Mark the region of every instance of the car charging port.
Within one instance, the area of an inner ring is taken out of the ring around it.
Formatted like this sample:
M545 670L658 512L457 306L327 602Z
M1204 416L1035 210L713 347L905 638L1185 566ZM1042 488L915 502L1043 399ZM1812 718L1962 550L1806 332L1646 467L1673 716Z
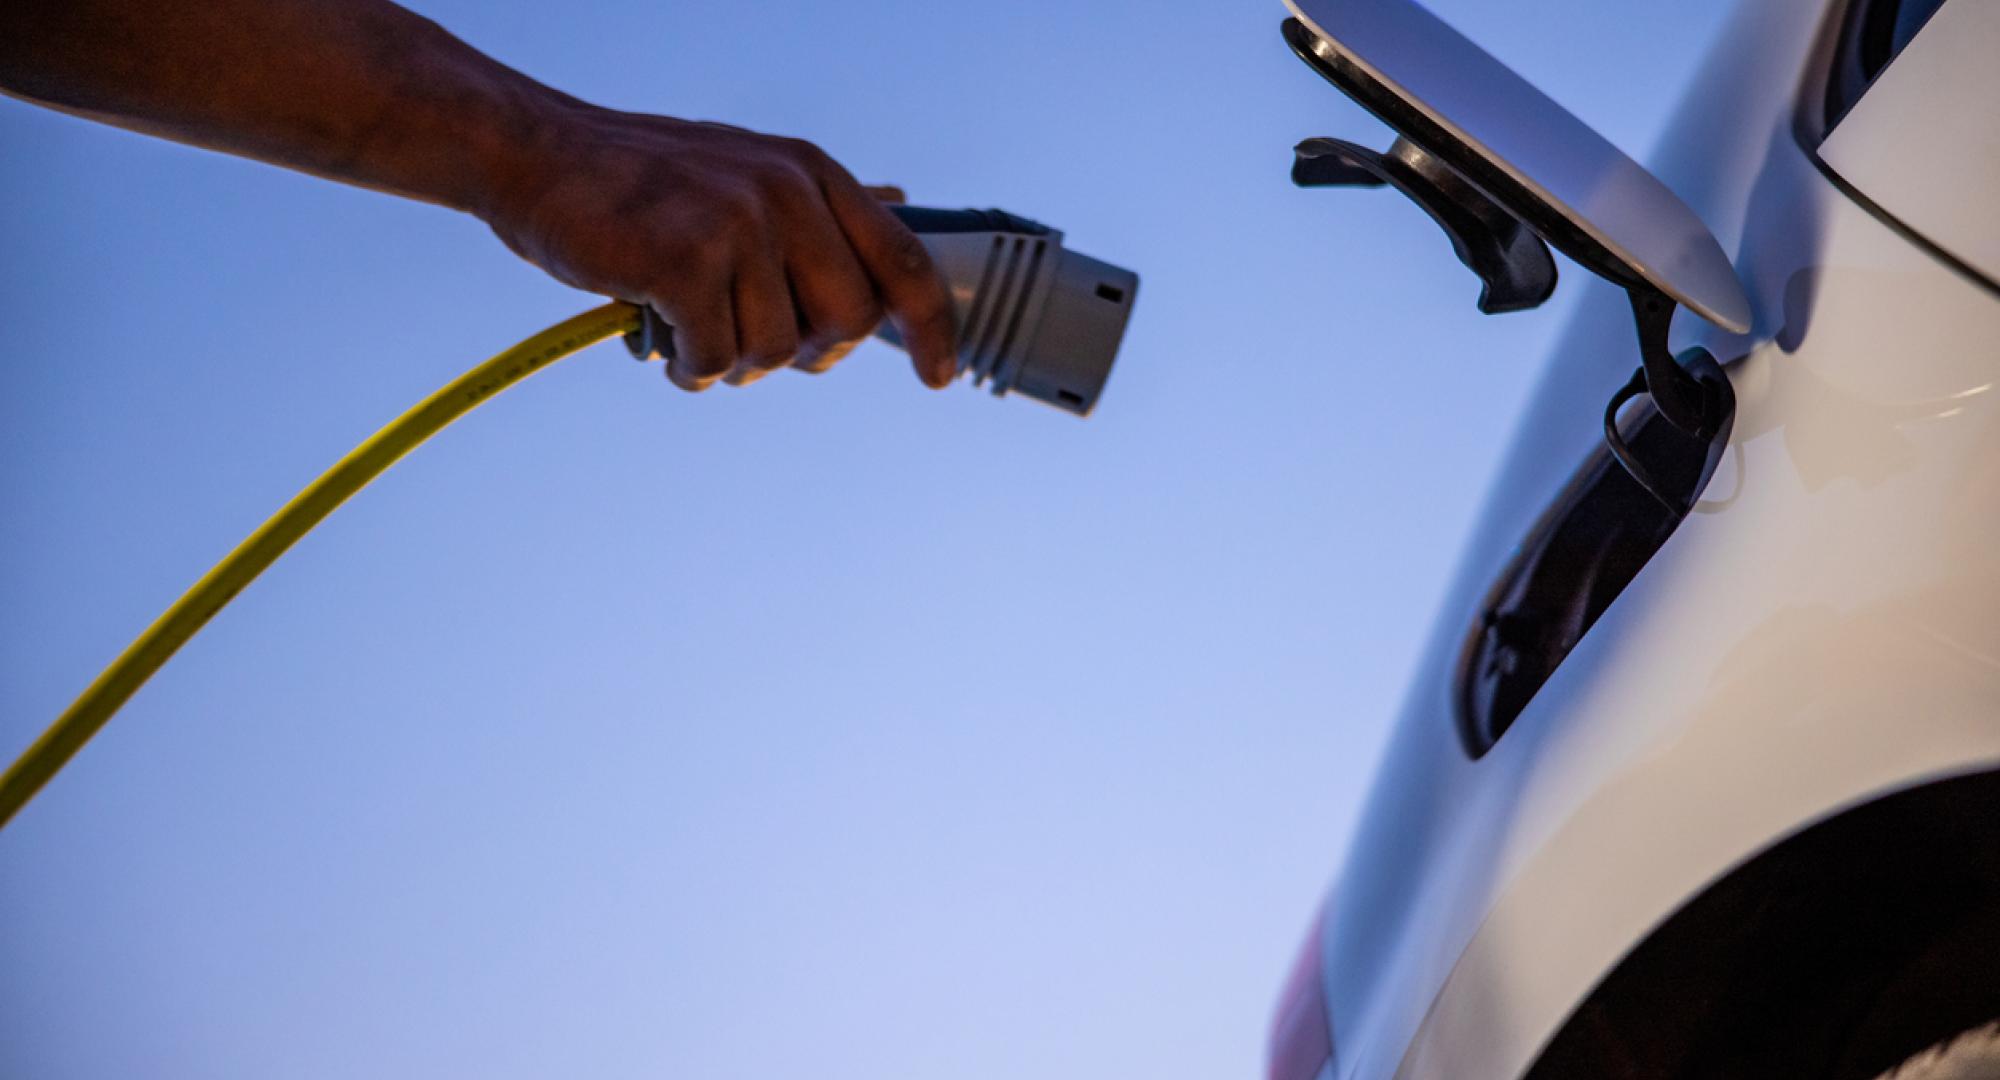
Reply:
M1510 727L1563 660L1688 516L1719 465L1733 425L1733 396L1723 370L1706 350L1690 348L1671 361L1690 395L1703 402L1704 428L1692 434L1670 420L1645 388L1653 373L1643 366L1606 408L1604 442L1589 456L1532 529L1481 604L1459 658L1455 699L1458 726L1465 749L1474 759L1484 755Z

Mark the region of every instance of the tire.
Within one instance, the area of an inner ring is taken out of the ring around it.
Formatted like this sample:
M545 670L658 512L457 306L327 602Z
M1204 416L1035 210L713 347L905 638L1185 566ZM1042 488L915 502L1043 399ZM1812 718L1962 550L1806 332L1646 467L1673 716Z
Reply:
M1876 1080L2000 1080L2000 1019L1981 1027L1971 1029L1922 1051L1880 1076Z

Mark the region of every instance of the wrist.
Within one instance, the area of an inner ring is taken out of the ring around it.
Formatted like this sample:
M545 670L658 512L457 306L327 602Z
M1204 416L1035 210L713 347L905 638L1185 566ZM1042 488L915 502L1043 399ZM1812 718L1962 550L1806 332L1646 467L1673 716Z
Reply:
M523 78L522 85L505 88L491 128L479 141L473 156L471 182L459 208L491 225L516 215L533 205L562 176L563 147L573 140L576 129L599 108Z

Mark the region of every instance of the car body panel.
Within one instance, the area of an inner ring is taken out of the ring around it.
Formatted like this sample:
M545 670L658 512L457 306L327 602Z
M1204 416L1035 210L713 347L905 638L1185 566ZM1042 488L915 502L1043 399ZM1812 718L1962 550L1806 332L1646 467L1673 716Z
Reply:
M1823 0L1755 0L1742 6L1699 74L1652 166L1732 251L1755 310L1752 334L1731 336L1683 316L1675 345L1705 344L1728 364L1739 402L1729 453L1699 507L1598 622L1485 759L1468 760L1452 723L1454 663L1482 596L1535 520L1601 436L1601 409L1638 361L1623 293L1594 280L1534 396L1428 645L1344 871L1323 915L1321 961L1338 1078L1517 1076L1592 988L1643 935L1731 867L1787 835L1846 807L1918 782L2000 764L2000 543L2000 300L1834 187L1794 136L1795 101L1826 24Z
M1874 83L1828 136L1818 153L1827 166L1875 205L1989 280L2000 280L2000 217L1992 203L2000 187L2000 125L1979 123L1979 112L2000 106L2000 70L1992 59L2000 54L2000 7L1989 3L1947 3Z

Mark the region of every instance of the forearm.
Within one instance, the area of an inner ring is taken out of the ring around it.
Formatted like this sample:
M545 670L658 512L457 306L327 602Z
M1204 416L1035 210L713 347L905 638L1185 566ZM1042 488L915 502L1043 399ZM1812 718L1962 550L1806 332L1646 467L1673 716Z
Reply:
M130 129L271 162L314 174L469 211L482 213L548 138L554 115L582 105L482 55L430 21L384 0L8 0L0 5L0 89L17 96Z
M785 365L824 371L889 314L926 383L943 386L957 373L951 303L920 242L832 159L812 145L725 126L595 108L558 93L484 56L435 25L385 0L0 0L0 91L105 122L471 212L485 220L508 246L572 286L650 306L675 328L670 378L694 391L723 378L743 384Z

